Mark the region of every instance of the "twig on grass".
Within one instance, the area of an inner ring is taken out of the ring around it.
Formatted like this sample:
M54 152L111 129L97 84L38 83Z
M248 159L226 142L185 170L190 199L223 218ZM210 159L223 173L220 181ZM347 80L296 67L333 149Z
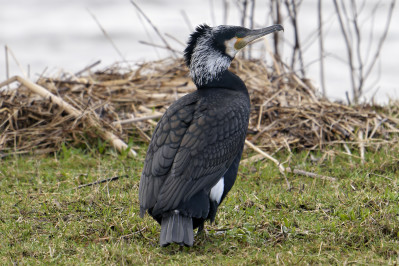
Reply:
M287 185L287 189L290 190L291 188L290 181L289 183L288 179L285 174L286 169L279 161L257 147L249 141L247 140L245 140L245 144L246 144L257 152L259 153L273 162L278 166L280 172L284 177Z
M285 172L288 172L297 174L307 176L307 177L318 178L331 181L336 181L336 178L322 175L298 169L292 169L289 167L284 167L279 161L268 154L247 140L244 142L251 148L257 152L273 162L279 167L280 173L282 173L286 179L286 180L288 187L290 187L289 183L285 175Z
M318 174L298 169L292 169L288 167L286 169L287 172L295 173L296 174L303 175L308 177L317 178L330 181L336 181L336 178L328 176Z
M124 175L122 176L117 176L110 178L104 179L94 182L86 184L80 185L75 189L85 188L84 187L92 186L103 183L108 182L114 181L119 179L120 178L130 177L128 175Z
M137 234L141 234L142 236L142 232L148 228L146 225L145 227L144 227L137 231L129 234L120 236L119 239L119 240L126 239ZM111 237L107 236L109 237L105 237L99 238L97 240L98 242L102 241L106 241L110 240Z
M250 141L246 140L245 139L245 144L247 145L254 150L266 158L270 160L277 165L281 173L283 173L287 170L286 169L278 160L274 158L270 155L263 151L252 143Z
M392 181L394 180L386 176L374 173L369 173L369 175L373 175L384 178L390 181Z

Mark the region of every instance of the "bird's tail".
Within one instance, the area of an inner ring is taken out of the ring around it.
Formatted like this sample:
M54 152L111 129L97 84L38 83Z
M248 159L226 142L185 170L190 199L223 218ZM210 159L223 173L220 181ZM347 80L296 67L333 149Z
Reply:
M172 243L176 243L182 246L192 246L194 241L193 228L192 218L183 215L177 210L176 210L162 217L160 239L160 245L164 247Z

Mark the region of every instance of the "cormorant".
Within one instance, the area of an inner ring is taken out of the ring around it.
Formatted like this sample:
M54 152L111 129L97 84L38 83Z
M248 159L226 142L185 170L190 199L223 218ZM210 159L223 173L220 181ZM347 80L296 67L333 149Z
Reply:
M184 59L190 71L190 75L197 88L196 91L182 97L169 107L155 128L146 156L139 187L140 214L142 218L146 211L161 225L160 246L166 246L173 243L192 247L194 239L193 229L198 228L198 233L203 229L205 220L214 221L218 207L232 187L236 178L246 135L250 112L250 102L247 88L242 80L227 69L237 52L249 43L263 36L284 29L280 24L256 30L251 30L243 27L222 25L215 27L200 24L191 35L184 53Z

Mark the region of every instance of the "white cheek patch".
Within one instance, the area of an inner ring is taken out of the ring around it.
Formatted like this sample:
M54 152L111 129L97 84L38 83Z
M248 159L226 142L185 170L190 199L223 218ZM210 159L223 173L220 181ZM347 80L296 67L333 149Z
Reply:
M237 37L235 37L229 40L227 40L224 42L226 49L226 54L228 54L233 59L238 51L235 47L234 47L237 41Z
M222 195L224 190L224 177L222 177L215 186L212 187L210 194L210 196L209 196L212 201L216 201L219 204L221 200Z
M193 80L197 86L201 86L205 84L211 80L216 79L223 71L227 70L230 65L232 57L226 55L220 51L213 48L211 43L212 37L211 33L208 34L198 39L198 40L191 57L190 70L190 74ZM234 46L234 43L231 45Z

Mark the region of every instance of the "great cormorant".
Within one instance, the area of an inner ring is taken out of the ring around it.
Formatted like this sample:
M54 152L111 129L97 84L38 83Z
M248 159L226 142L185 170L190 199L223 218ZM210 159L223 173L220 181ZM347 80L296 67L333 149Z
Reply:
M232 187L235 181L243 149L250 113L250 102L247 88L242 80L227 69L237 52L249 43L263 36L284 29L280 24L256 30L251 30L243 27L222 25L215 27L200 25L190 37L184 53L185 62L190 70L190 75L198 90L179 99L169 107L155 128L147 153L141 178L139 191L140 209L140 216L143 217L146 211L161 225L160 242L161 247L175 243L192 247L194 238L193 229L198 228L198 232L203 229L205 220L214 221L218 207Z

